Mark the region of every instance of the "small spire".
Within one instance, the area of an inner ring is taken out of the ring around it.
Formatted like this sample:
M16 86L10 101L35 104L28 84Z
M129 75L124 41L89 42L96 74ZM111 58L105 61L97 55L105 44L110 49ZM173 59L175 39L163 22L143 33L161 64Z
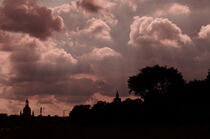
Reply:
M118 89L116 93L116 98L119 98L119 94Z
M116 96L113 101L116 103L120 103L121 102L121 98L119 97L119 93L117 89Z

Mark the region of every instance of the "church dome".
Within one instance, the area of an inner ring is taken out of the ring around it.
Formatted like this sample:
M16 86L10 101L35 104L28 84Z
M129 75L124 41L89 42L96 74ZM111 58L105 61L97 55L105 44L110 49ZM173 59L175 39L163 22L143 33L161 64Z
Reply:
M28 117L32 116L31 115L31 110L29 106L29 101L27 99L26 102L25 106L23 110L23 116Z

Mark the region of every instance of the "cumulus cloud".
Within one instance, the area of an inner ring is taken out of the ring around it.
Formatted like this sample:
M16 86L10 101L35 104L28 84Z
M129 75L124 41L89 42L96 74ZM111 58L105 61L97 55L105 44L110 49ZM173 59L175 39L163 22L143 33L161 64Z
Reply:
M91 54L94 58L95 56L97 60L98 58L99 60L107 57L117 57L121 56L121 54L115 51L108 47L103 47L105 48L97 48L93 49L93 52L92 50Z
M157 43L161 43L163 45L167 45L171 46L178 47L178 42L186 43L190 43L191 41L190 37L187 35L182 33L182 30L175 24L166 18L157 18L149 17L143 16L145 17L137 17L139 16L135 17L133 22L130 27L130 39L129 44L135 46L139 46L144 45L147 43L154 43L154 45L157 45Z
M100 61L104 59L104 58L119 57L122 55L118 52L117 52L114 50L108 47L103 47L105 48L94 48L89 54L81 56L83 57L81 58L88 60L86 59L93 60L98 60Z
M94 93L98 91L98 86L101 85L100 81L87 78L83 77L78 79L74 75L78 74L87 73L91 73L91 68L84 63L83 64L62 48L58 48L53 40L49 40L44 42L39 41L38 39L34 39L26 35L17 35L12 36L20 40L14 48L12 47L11 51L4 51L10 54L6 55L1 52L1 53L5 58L1 59L0 63L4 63L4 59L5 59L8 65L4 64L5 68L0 68L1 75L0 86L0 90L3 90L0 94L0 98L12 99L19 100L23 100L26 98L31 98L37 95L53 95L57 98L61 99L68 96L66 103L78 103L87 100Z
M78 30L74 32L70 32L69 35L69 36L74 44L73 44L72 48L77 47L77 48L82 47L83 47L84 52L86 52L86 53L92 50L93 47L103 47L111 44L112 42L111 31L111 27L104 21L100 19L92 18L88 20L87 19L87 24L85 25L83 29Z
M102 20L93 18L93 19L88 20L87 23L88 28L81 31L83 32L80 33L89 34L97 38L105 39L107 40L111 40L111 38L110 33L111 29L107 23Z
M209 62L210 54L209 42L203 39L209 40L208 30L210 21L209 14L210 4L208 0L199 1L193 0L167 0L155 2L152 0L70 0L72 1L64 0L60 1L54 0L42 2L38 3L46 6L40 6L33 0L26 4L22 4L27 0L15 1L9 0L5 0L7 4L3 3L0 9L5 12L0 12L0 20L3 16L12 28L3 30L1 24L7 24L2 19L0 24L0 65L0 96L1 102L8 106L8 100L17 100L17 105L27 97L31 100L31 107L38 109L41 104L47 109L43 111L47 114L59 113L60 108L68 110L76 104L80 103L87 104L91 102L93 98L95 103L99 99L95 96L100 94L101 101L109 97L111 101L117 88L122 96L128 96L127 80L129 76L135 75L139 69L156 64L173 66L179 69L183 73L185 80L198 79L204 79L210 66ZM49 24L44 24L48 19L42 20L46 15L49 15L49 21L53 23L56 18L62 17L65 28L62 32L56 34L44 41L45 37L40 38L38 34L45 34L46 29L36 29L36 26L49 26L51 32L48 37L57 31ZM24 106L24 101L19 108L4 107L1 111L11 112ZM33 30L29 30L29 23L38 33L32 34ZM11 25L17 17L19 24ZM36 22L31 22L30 18L37 18ZM24 19L22 15L26 15L26 20L19 20ZM48 14L45 14L45 10L49 10ZM19 14L11 14L12 11ZM18 17L10 16L14 15Z
M56 65L57 63L70 64L70 63L73 64L78 64L78 60L73 57L72 56L70 53L68 53L62 49L54 48L55 49L50 49L41 55L41 63L47 63Z
M187 15L191 13L189 12L191 12L189 7L185 5L181 5L181 4L176 3L172 5L169 9L169 13L171 13L177 15L182 14L186 14Z
M9 0L4 0L1 7L0 8L0 21L1 19L0 25L0 29L8 31L17 32L27 33L32 36L39 38L39 39L44 40L51 36L54 31L56 32L60 31L63 27L63 21L61 17L52 15L52 11L46 7L38 5L36 0L21 0L17 1Z
M64 20L65 25L65 29L67 29L67 31L77 31L82 29L86 27L87 25L88 20L95 19L99 19L105 22L111 27L112 27L116 26L118 22L117 21L115 18L115 17L111 11L112 10L103 10L103 12L99 12L98 14L92 14L88 12L84 12L84 11L80 9L82 8L78 8L76 1L72 1L68 4L65 4L57 6L53 8L51 8L53 12L53 14L61 16Z
M209 25L203 26L201 28L199 33L198 34L198 35L200 39L204 39L209 40L210 38L210 23Z
M171 4L169 8L168 8L167 4L163 9L157 9L157 12L156 10L155 15L162 16L169 14L174 15L189 15L191 12L190 8L186 5L183 5L178 3L174 3L172 4Z

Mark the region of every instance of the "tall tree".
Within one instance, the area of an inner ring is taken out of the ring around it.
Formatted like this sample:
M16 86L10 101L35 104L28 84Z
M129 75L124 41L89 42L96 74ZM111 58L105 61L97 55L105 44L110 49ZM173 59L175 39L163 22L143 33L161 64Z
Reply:
M140 95L145 101L157 99L168 94L170 92L177 92L185 83L181 74L178 70L173 68L174 67L168 68L166 66L162 66L156 65L151 67L146 67L140 70L140 74L139 72L137 75L129 77L128 84L129 89L130 89L129 93L135 92L135 95Z

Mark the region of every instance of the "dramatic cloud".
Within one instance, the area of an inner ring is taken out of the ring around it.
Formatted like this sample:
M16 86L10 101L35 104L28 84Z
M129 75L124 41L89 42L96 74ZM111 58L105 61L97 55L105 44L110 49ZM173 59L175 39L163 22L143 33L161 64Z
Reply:
M51 40L43 42L33 38L26 36L20 35L22 36L13 36L20 40L15 47L11 49L9 56L1 54L6 58L8 64L10 63L11 65L5 65L5 67L0 69L2 76L0 84L0 88L3 92L0 94L1 98L14 99L19 100L23 100L27 97L29 98L38 95L54 95L56 99L58 97L60 98L68 96L69 100L65 100L69 103L76 103L88 100L88 98L98 91L97 86L101 84L100 81L94 80L84 77L77 79L74 75L85 73L90 73L91 71L90 67L80 63L69 53L60 48L57 48L55 43ZM0 63L5 63L2 58ZM7 73L5 72L5 68L7 68Z
M79 30L71 32L67 35L70 36L67 38L71 38L72 43L67 49L70 51L68 52L72 52L78 56L88 53L94 49L94 47L99 47L99 48L107 46L110 46L112 43L111 31L111 27L104 21L100 19L92 18L86 21L88 23L81 29L77 29Z
M18 114L20 109L24 106L24 100L28 97L32 108L37 115L40 107L44 107L44 115L53 114L61 115L63 110L69 111L76 104L92 104L100 100L112 101L116 91L119 90L120 96L124 98L129 97L127 82L129 76L135 75L142 68L146 66L151 66L155 64L173 66L179 70L187 81L195 79L204 79L210 66L210 49L209 45L210 33L210 20L209 16L210 2L207 0L160 0L156 2L153 0L69 0L45 0L41 1L37 0L0 0L0 66L0 112L7 112L11 114Z
M191 41L190 37L182 33L181 29L175 24L173 23L169 20L165 18L161 18L143 17L135 17L133 22L130 28L131 30L130 35L130 39L129 44L134 46L138 46L145 45L145 43L154 43L154 45L157 45L157 43L161 43L163 45L170 45L176 47L178 47L178 42L186 43L190 43Z
M17 32L27 33L30 35L41 39L44 40L51 36L54 31L60 31L63 27L63 23L62 18L58 16L54 17L51 10L46 7L38 5L36 0L20 0L16 1L10 0L4 0L1 7L0 8L0 21L1 19L0 25L0 29L8 31Z

